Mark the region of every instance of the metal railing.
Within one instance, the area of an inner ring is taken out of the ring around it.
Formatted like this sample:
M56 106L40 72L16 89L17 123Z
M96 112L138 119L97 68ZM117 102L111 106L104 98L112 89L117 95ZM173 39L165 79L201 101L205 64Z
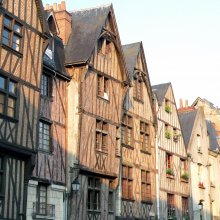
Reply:
M33 214L38 215L42 215L51 217L55 217L55 205L45 203L41 203L35 202L33 204Z

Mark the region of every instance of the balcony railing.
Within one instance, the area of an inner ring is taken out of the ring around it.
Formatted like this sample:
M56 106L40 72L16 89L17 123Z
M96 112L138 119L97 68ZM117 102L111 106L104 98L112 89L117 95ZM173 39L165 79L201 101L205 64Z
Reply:
M40 215L52 217L55 217L55 205L45 203L41 203L35 202L33 204L33 214L36 215Z

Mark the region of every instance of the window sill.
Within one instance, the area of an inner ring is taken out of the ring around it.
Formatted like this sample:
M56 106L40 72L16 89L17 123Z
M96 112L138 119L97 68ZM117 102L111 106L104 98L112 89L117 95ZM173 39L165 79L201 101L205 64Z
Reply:
M122 143L122 146L127 148L130 149L134 150L134 147L130 146L132 145L129 145Z
M205 189L205 187L203 186L197 186L201 189Z
M124 201L131 202L135 202L135 200L133 199L124 198L122 197L123 202Z
M186 180L181 178L181 182L188 183L189 183L189 180Z
M105 99L103 96L97 95L98 98L108 103L110 103L109 99Z
M55 152L45 150L43 149L38 148L38 150L41 154L42 153L50 155L53 155L54 153Z
M88 212L92 212L99 213L101 214L101 210L97 210L87 209Z
M96 149L96 152L99 153L103 154L108 155L108 151L106 150Z
M142 150L141 148L140 152L144 154L151 155L151 152L146 150Z
M166 174L166 177L170 179L175 179L174 175Z
M21 58L23 57L23 54L22 53L17 51L10 47L4 44L2 44L2 47L8 51L12 52L12 53Z
M4 119L11 122L17 123L18 121L18 119L10 117L10 116L5 115L1 113L0 114L0 118Z
M136 98L138 97L133 97L134 100L142 104L144 104L144 101L143 100Z

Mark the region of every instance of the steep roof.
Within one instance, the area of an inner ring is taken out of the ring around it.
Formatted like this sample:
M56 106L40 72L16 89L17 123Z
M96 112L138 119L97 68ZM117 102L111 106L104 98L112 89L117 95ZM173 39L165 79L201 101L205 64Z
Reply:
M167 90L171 84L172 83L163 83L165 84L160 84L152 86L152 90L154 94L155 93L156 94L159 105L161 105L165 96L165 95L167 91Z
M46 24L45 19L44 8L42 2L42 0L35 0L36 5L38 14L40 19L40 21L42 28L43 32L47 31L46 30Z
M194 126L195 120L198 110L195 110L193 111L177 113L179 114L179 118L182 131L184 140L186 147L187 148L191 137L192 131Z
M123 45L123 50L126 64L130 79L132 79L133 78L134 68L136 64L137 57L140 50L141 44L141 42L136 42L138 43L126 44L128 45Z
M220 147L219 146L216 138L217 136L216 130L215 130L211 121L206 120L206 123L209 136L210 146L209 145L210 150L216 151L217 149L217 151L220 150Z
M97 41L105 24L108 15L112 10L112 5L107 5L88 9L74 11L70 14L72 14L72 30L67 44L65 50L66 57L65 64L71 64L85 62L89 59L91 55Z

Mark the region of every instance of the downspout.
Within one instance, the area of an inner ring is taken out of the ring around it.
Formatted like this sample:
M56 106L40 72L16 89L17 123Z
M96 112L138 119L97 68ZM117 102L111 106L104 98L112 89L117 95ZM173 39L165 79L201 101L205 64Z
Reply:
M156 175L156 200L157 214L159 220L160 218L160 197L159 193L160 183L160 172L159 157L159 151L158 147L159 149L158 142L158 132L156 132L156 138L155 136L156 140L156 172L157 170Z

